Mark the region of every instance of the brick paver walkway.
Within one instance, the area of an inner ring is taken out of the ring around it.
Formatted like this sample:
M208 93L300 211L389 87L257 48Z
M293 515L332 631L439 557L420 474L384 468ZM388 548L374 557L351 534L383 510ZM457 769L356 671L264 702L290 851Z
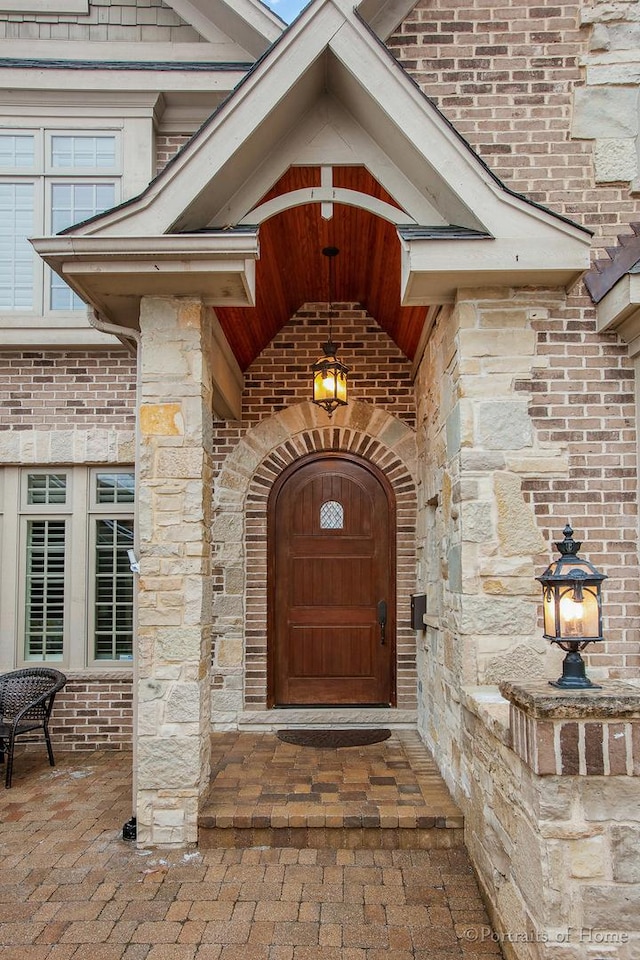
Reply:
M122 825L130 814L130 756L108 754L60 755L54 770L40 753L17 758L13 789L0 791L0 953L3 960L290 960L444 960L498 954L464 849L451 850L227 849L143 851L121 840Z
M372 844L388 848L410 842L417 848L449 847L462 845L463 815L452 799L434 761L415 730L398 730L381 742L360 747L318 749L281 742L274 733L239 732L217 733L212 737L211 790L200 814L201 845L249 845L244 833L251 829L251 845L311 846L336 847ZM211 841L206 834L216 828Z

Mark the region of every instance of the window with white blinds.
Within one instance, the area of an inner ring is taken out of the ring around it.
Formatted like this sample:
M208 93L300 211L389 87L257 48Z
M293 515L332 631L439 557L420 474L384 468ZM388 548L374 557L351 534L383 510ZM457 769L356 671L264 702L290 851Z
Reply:
M95 589L94 616L95 660L115 660L130 659L132 654L133 618L133 581L127 551L133 548L133 521L129 519L110 519L95 519L95 544L94 567Z
M34 185L30 183L0 181L0 310L32 311L34 299L34 252L27 238L33 235L35 230Z
M8 529L2 543L6 554L18 543L18 564L11 569L9 555L1 557L6 574L0 586L5 628L17 637L16 664L55 661L76 668L95 665L129 664L133 658L134 583L128 553L134 547L134 478L133 469L67 468L15 468L0 469L0 505L5 527L15 524L15 537ZM7 623L8 611L14 611L15 623Z
M66 520L41 519L26 521L26 559L25 659L43 661L62 660L64 639L66 534Z
M70 312L84 309L85 305L61 279L46 268L29 243L30 237L57 233L74 224L88 219L115 205L119 199L121 167L119 134L109 132L65 133L39 128L32 131L0 132L0 311L44 314L50 312Z
M78 222L88 219L97 213L112 207L115 203L115 183L64 182L51 184L51 232L55 234ZM81 309L85 306L82 301L57 274L51 272L50 297L51 310L70 310Z

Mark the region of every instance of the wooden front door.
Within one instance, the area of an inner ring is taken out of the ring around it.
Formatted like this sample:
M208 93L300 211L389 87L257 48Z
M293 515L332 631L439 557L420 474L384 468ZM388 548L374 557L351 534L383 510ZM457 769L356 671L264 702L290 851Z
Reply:
M393 704L395 700L395 519L392 494L378 471L359 459L343 455L323 454L307 457L290 467L275 485L269 502L269 597L270 705Z

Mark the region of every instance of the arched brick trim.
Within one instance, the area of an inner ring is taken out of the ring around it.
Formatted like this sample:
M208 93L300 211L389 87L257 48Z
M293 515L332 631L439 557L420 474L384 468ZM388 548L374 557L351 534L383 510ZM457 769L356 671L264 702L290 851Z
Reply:
M233 722L233 709L266 710L267 676L267 501L271 487L284 468L304 454L329 450L349 452L372 462L387 476L396 497L397 525L397 687L398 709L416 708L416 641L409 622L410 598L416 583L416 445L415 434L408 426L374 405L354 403L336 413L330 423L324 413L310 402L294 406L261 423L248 432L225 461L215 486L213 541L225 585L230 562L242 604L233 602L224 585L214 604L214 684L213 699L214 721ZM239 693L240 681L244 690L241 703Z

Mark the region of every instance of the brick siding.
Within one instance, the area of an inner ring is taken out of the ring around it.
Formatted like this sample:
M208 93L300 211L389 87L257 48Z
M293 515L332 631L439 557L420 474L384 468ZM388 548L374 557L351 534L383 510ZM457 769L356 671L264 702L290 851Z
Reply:
M536 773L542 776L640 776L640 721L621 716L619 720L579 719L539 720L512 705L510 712L510 724L511 744L516 754Z
M592 141L570 139L574 88L585 84L581 60L589 51L590 28L579 26L581 4L546 5L531 1L516 8L507 0L498 0L482 6L470 0L441 3L437 0L420 0L388 44L391 52L491 169L511 189L597 231L597 248L613 245L621 226L639 218L640 200L631 196L628 183L608 183L598 187L594 182Z
M93 750L97 748L113 750L130 750L132 741L132 676L118 678L114 677L83 679L70 676L65 687L56 697L50 725L50 730L54 748L75 751Z
M311 366L322 354L322 343L326 341L328 333L328 312L326 304L305 304L285 327L278 333L245 373L242 414L242 421L218 422L214 424L214 467L216 475L239 441L252 426L295 404L311 399ZM334 341L339 345L338 355L349 368L349 400L375 403L413 428L416 416L414 391L411 379L412 365L378 325L356 304L336 304L332 325Z
M113 351L94 353L88 351L0 353L0 407L2 411L0 430L62 430L105 425L116 430L133 430L135 418L135 359L127 351Z
M589 53L590 27L579 27L580 3L552 7L527 3L519 16L511 4L501 1L485 7L472 3L436 5L435 0L421 0L389 43L392 52L460 133L509 188L594 230L594 258L616 242L616 234L631 232L625 224L640 218L640 198L631 194L628 183L594 183L593 140L571 140L573 90L586 82L581 60ZM570 519L589 559L610 576L604 587L607 644L588 647L588 663L606 669L612 678L637 676L640 659L637 620L640 609L637 596L637 459L634 373L627 346L614 335L597 334L594 307L580 283L569 296L533 294L538 305L550 307L549 319L534 321L538 356L548 358L549 367L536 369L531 379L515 378L515 391L531 396L530 412L540 445L565 447L570 465L567 477L523 479L523 491L532 504L544 539L550 543L560 538L563 525Z
M322 354L322 343L327 340L329 311L326 304L305 304L262 352L246 372L243 399L242 421L214 423L214 496L226 461L253 426L288 408L311 399L311 366ZM414 390L411 378L412 365L378 325L358 304L335 304L332 322L334 340L339 346L338 356L349 366L349 398L383 408L413 429L416 413ZM247 612L245 703L253 706L266 703L266 514L253 503L248 503L246 516L247 530ZM415 504L412 500L413 513L403 514L404 505L399 502L398 609L407 609L408 599L415 583ZM398 626L398 706L407 708L415 706L415 635L405 626ZM305 444L293 445L279 453L280 466L290 461L292 449L297 457L314 449L351 449L348 434L331 428L331 421L326 418L331 440L324 438L319 447L314 433ZM215 641L212 683L214 690L228 689L230 671L220 670ZM221 564L213 569L213 589L218 598L224 598L227 588L225 567ZM268 473L270 484L279 471L272 468ZM218 639L225 637L225 629L218 628Z
M329 312L325 304L305 304L273 339L246 372L243 400L243 421L253 424L291 405L311 399L311 365L323 354L322 345L327 340ZM415 402L411 376L412 365L393 342L359 304L336 304L332 324L334 341L339 345L338 357L349 367L349 399L377 404L410 426L415 426Z
M267 503L271 487L284 468L309 453L324 451L346 451L372 462L387 478L395 494L397 541L397 627L396 634L397 708L413 710L416 705L416 636L409 623L410 596L416 584L416 487L402 456L415 463L415 435L410 428L403 426L371 404L350 404L340 423L332 422L308 401L308 395L293 418L298 428L293 430L289 410L275 416L271 426L275 444L251 476L242 468L249 448L265 442L244 428L233 445L228 430L222 440L230 452L214 483L214 524L224 536L214 543L214 587L213 710L231 710L231 701L238 702L238 691L243 687L243 703L247 709L265 709L267 682ZM237 645L244 646L244 664L237 655L230 657ZM242 504L244 523L237 524L238 510ZM237 600L243 596L242 615L238 615ZM247 437L243 450L242 437Z
M522 488L532 505L546 542L558 541L567 518L573 523L576 538L584 542L583 554L609 577L604 586L607 645L593 644L587 650L590 665L607 668L610 677L621 678L637 676L640 665L640 649L637 626L640 607L638 596L637 487L637 453L634 372L627 348L615 335L597 334L591 301L571 297L565 307L563 298L550 305L550 318L531 322L537 336L536 353L549 359L549 367L536 369L531 379L514 381L515 392L531 394L530 412L541 446L560 445L568 450L569 466L567 477L524 479Z
M191 134L175 134L171 135L158 135L156 138L156 173L159 173L166 165L191 138Z

